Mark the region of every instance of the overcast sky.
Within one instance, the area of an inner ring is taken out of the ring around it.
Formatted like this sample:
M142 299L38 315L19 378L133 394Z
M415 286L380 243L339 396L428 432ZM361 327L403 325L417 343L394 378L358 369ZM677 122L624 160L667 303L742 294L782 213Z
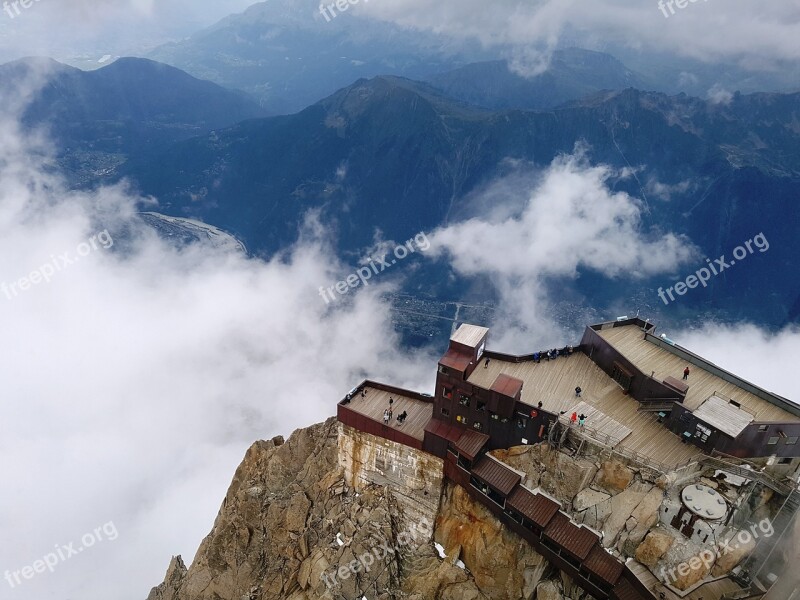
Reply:
M14 589L0 579L0 599L141 600L162 578L171 556L181 552L188 563L211 525L238 463L251 443L333 416L336 401L365 376L430 392L440 347L406 354L392 331L389 308L379 293L389 284L379 281L355 294L353 303L326 306L317 293L354 269L336 260L327 231L310 215L298 244L265 262L198 246L176 251L136 225L135 198L119 187L86 194L69 193L57 177L46 173L47 141L21 135L17 127L18 101L4 97L0 123L0 282L13 283L48 264L60 267L49 279L9 296L0 290L0 326L5 340L2 365L4 389L0 397L0 462L3 468L0 521L0 574L19 569L111 522L116 535ZM535 340L554 335L555 327L542 316L553 301L539 283L545 275L573 276L579 266L617 277L620 265L667 273L694 258L692 243L665 232L654 237L638 229L640 200L611 190L613 179L629 175L595 164L578 150L554 162L541 177L500 179L479 192L490 198L510 192L522 199L521 210L493 213L431 233L431 259L449 260L460 273L488 275L501 293L505 307L489 345L497 350L534 350ZM549 3L459 0L371 0L367 10L402 23L519 46L520 65L537 65L531 42L553 46L562 31L590 30L586 38L623 40L700 57L723 57L758 65L797 57L798 3L707 0L665 19L654 2L557 0ZM118 2L40 0L14 21L0 12L0 49L27 54L46 54L49 48L85 48L88 33L108 38L124 24L129 36L157 42L207 24L248 3L230 0ZM797 399L789 361L799 353L800 333L790 328L774 336L748 326L670 333L672 338L762 386ZM532 252L535 236L553 235L569 226L574 249L549 255ZM127 229L133 233L74 261L80 245L95 235ZM485 239L483 244L461 244L464 234Z
M504 44L514 45L519 70L531 73L547 62L548 51L560 42L597 49L616 44L704 60L734 62L752 69L778 69L781 62L795 60L800 52L800 0L761 2L750 0L700 0L680 9L659 8L658 0L370 0L351 9L363 14L413 27L440 32L457 37L475 37L487 45ZM185 36L253 3L247 0L81 0L38 0L21 15L12 19L0 12L0 55L12 58L22 55L42 54L64 59L85 52L97 55L126 53L130 55L171 39ZM272 0L268 3L315 15L319 4L318 0Z

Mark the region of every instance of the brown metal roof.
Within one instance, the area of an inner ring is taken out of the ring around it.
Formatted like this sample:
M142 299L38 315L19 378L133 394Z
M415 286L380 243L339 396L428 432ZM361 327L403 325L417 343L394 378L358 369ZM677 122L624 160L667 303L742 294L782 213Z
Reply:
M612 586L617 583L624 569L624 564L608 553L600 544L596 544L591 550L583 565L589 572L608 584Z
M505 374L501 373L496 378L490 389L500 394L514 398L520 393L523 385L523 381Z
M454 443L457 441L462 434L463 430L460 428L438 419L432 418L425 427L424 431Z
M490 438L491 437L474 430L466 430L460 437L455 444L455 448L461 455L466 456L469 460L473 460L478 455Z
M472 474L492 487L503 495L507 497L518 483L521 481L521 476L490 457L484 455L476 464L473 469Z
M545 528L552 518L559 510L559 504L547 497L541 494L536 494L525 488L519 485L511 494L507 500L507 505L515 510L534 523L540 528Z
M460 353L450 348L442 357L439 361L439 363L445 366L461 372L465 371L469 364L471 359L467 354Z
M643 595L626 579L621 579L617 584L612 591L612 596L613 600L647 600L648 597Z
M582 561L586 559L593 546L600 541L598 536L587 528L578 526L570 521L569 517L564 514L559 512L551 520L542 534Z

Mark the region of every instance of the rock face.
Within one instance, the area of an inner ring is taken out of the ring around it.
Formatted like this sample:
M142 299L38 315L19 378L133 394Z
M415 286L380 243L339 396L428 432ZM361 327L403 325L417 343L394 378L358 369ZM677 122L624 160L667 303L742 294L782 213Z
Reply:
M648 567L653 568L656 564L670 548L674 542L674 538L667 534L656 531L651 531L645 538L636 550L635 555L636 560Z
M234 477L210 534L203 540L189 569L179 556L172 559L164 582L151 590L148 600L354 600L366 597L372 600L501 600L534 596L538 588L541 598L582 598L581 592L519 537L503 528L498 520L459 486L442 485L439 459L393 446L375 437L346 431L334 420L295 432L286 442L281 438L255 443L247 452ZM424 517L435 506L435 538L446 550L446 559L439 558L433 543L434 525ZM417 468L420 460L436 462Z
M597 467L594 462L580 458L575 458L551 448L546 442L535 446L523 446L513 447L507 450L495 450L491 454L514 469L524 472L526 476L522 483L531 489L539 487L566 505L570 505L579 492L588 486L597 473Z
M467 565L479 588L492 598L530 598L549 565L543 557L535 552L527 542L507 529L481 504L474 501L464 489L459 486L447 485L441 512L436 524L436 540L443 546L448 557L457 556Z
M211 532L202 542L191 566L187 571L180 558L173 559L164 583L153 589L147 600L218 600L222 598L238 600L308 600L320 598L355 598L367 592L371 598L394 598L404 586L405 564L412 559L419 570L440 568L440 562L429 544L420 544L417 540L430 538L430 530L404 531L397 528L391 497L383 487L373 486L357 494L348 490L338 461L336 420L296 431L286 443L280 438L267 442L258 442L249 449L236 473Z
M607 491L612 494L616 494L621 492L627 488L633 480L634 476L633 471L618 461L614 460L609 460L602 463L601 468L594 482L596 486Z

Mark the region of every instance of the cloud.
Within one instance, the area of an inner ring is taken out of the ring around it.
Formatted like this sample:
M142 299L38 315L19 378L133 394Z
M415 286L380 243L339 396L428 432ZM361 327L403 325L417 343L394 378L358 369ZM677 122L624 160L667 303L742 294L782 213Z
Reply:
M638 279L671 271L697 257L697 249L684 236L645 230L640 220L647 206L641 201L623 192L612 191L611 183L632 176L631 170L620 171L603 164L591 165L586 148L578 146L573 154L558 157L544 172L534 174L529 167L517 165L513 172L481 190L472 201L481 215L437 230L432 235L432 257L446 256L455 271L467 277L485 276L491 279L501 296L503 323L498 329L513 329L518 325L528 341L533 332L552 340L555 334L548 309L555 301L548 292L548 284L561 279L575 280L581 272L593 272L612 279Z
M373 277L371 285L327 306L318 294L319 285L330 285L355 268L339 263L322 226L310 215L295 245L264 261L198 244L174 248L140 223L135 199L122 187L105 188L93 193L70 192L47 167L48 146L37 137L22 134L12 119L0 120L0 279L8 293L0 291L0 320L6 344L3 363L4 390L0 400L0 453L4 467L0 514L4 543L0 549L0 576L33 565L35 561L111 522L119 538L106 541L13 588L1 578L2 598L144 598L152 585L159 583L174 552L191 558L211 525L239 461L250 444L335 415L335 402L366 376L412 388L430 391L435 373L435 356L423 350L412 359L400 352L382 293L391 285ZM114 243L82 252L84 243L107 230ZM48 282L40 278L47 264L53 267Z
M369 14L405 25L450 34L457 37L474 37L489 45L506 44L516 48L536 48L545 50L554 47L554 41L568 35L569 39L582 40L579 45L590 47L594 41L603 45L616 43L635 48L664 51L709 62L720 60L737 61L743 66L764 68L781 61L795 61L800 53L796 40L800 22L800 10L794 2L757 3L750 0L711 0L693 3L665 19L655 0L524 0L498 0L491 2L480 0L391 0L364 4L362 9ZM543 59L542 53L533 53L529 62L534 72Z
M726 105L730 104L734 96L734 94L720 85L716 84L707 91L707 96L712 103Z
M683 331L667 332L668 337L680 345L710 360L719 366L767 390L799 403L796 382L790 362L800 354L800 327L790 326L776 332L769 332L751 324L724 325L707 323L698 328L684 327Z

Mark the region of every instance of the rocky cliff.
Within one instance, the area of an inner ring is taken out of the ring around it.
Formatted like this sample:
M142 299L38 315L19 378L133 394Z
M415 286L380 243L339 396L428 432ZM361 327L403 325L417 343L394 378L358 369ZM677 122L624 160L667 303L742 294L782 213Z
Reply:
M263 600L362 599L461 600L529 598L538 590L538 598L582 597L579 589L564 579L523 541L508 531L482 506L476 503L461 489L443 483L435 525L422 517L419 523L412 523L404 507L409 500L397 497L390 484L348 485L347 469L340 465L340 427L334 418L324 423L297 431L285 442L281 437L255 443L246 454L235 475L210 534L203 540L189 569L180 556L172 559L164 582L152 589L147 600Z
M463 489L442 479L442 460L417 450L361 432L332 420L297 431L286 442L280 437L255 443L246 454L235 475L210 534L202 542L189 569L179 555L171 561L164 582L152 590L147 600L446 600L589 599L579 587L507 528ZM572 456L543 444L495 451L491 454L524 474L523 483L556 497L573 519L602 533L602 544L621 560L634 559L679 591L694 587L707 577L728 574L752 549L752 545L738 545L736 551L686 572L674 568L690 562L707 547L696 534L687 539L668 525L679 504L674 477L656 476L613 459ZM757 517L767 517L769 495L750 495ZM699 472L689 477L717 486Z

